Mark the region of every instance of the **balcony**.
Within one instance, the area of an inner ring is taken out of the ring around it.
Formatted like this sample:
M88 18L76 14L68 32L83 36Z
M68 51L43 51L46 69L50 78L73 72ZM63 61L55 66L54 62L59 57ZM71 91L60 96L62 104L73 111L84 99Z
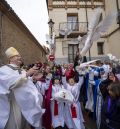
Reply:
M71 38L76 37L80 35L82 36L86 34L87 32L87 22L62 22L60 23L59 24L59 30L61 30L65 31L65 29L73 31L67 36ZM61 38L62 36L63 38L63 35L59 34Z

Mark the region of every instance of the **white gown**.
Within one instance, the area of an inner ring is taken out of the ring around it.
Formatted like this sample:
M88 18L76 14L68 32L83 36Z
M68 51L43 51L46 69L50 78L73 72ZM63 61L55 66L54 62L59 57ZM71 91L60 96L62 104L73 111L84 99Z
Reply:
M36 85L35 83L37 90L38 88L38 92L43 95L45 95L45 91L48 90L50 84L51 78L46 78L48 79L44 81L46 82L37 81Z
M26 73L24 70L20 75L17 70L14 70L7 66L7 65L0 67L0 113L0 129L22 129L22 124L24 123L23 117L26 119L29 124L35 127L39 127L39 121L43 112L41 107L40 104L42 100L42 97L38 92L31 79L27 78L26 77ZM11 66L16 67L15 65L11 64ZM11 122L12 120L12 124Z
M20 110L20 108L17 103L15 99L14 93L12 92L11 92L9 97L9 101L11 106L10 109L10 113L9 118L5 127L5 129L25 129L23 128L27 129L30 129L30 126L23 116ZM18 123L16 124L14 124L14 123L15 120L15 123ZM15 115L16 114L18 115Z
M46 82L37 81L35 85L39 93L43 95L44 97L45 93L45 92L49 87L50 82L51 78L48 78L46 81ZM41 116L40 123L39 127L34 128L36 129L42 129L42 118ZM41 103L41 107L43 105L42 101ZM43 109L43 112L45 112L45 109Z
M94 71L91 67L91 70L89 72L89 78L87 92L87 97L88 99L86 103L85 108L91 111L92 113L94 110L94 104L93 91L93 86L95 85L94 76Z
M63 114L64 108L64 103L62 102L58 102L55 100L51 100L51 110L52 120L52 124L53 128L55 128L59 126L65 127L64 126L64 112ZM54 94L58 92L65 87L61 86L63 85L58 85L54 84L56 85L52 85L52 96L54 99ZM58 113L55 114L55 110L58 110ZM57 103L57 107L55 106ZM56 108L58 109L55 109Z
M81 108L80 102L78 100L80 92L80 89L83 83L83 77L79 77L79 82L77 83L73 86L71 86L67 83L65 78L63 77L62 79L64 87L71 92L74 97L75 101L72 105L68 104L65 104L65 109L64 114L65 112L64 116L65 122L68 128L71 129L85 129L83 122L84 122L84 121ZM76 115L74 114L72 114L72 108L75 108L73 109L76 113ZM74 115L76 116L73 116Z
M101 119L101 110L103 102L103 99L102 94L100 90L100 87L98 85L97 92L97 96L96 109L96 119L97 129L101 128L100 127ZM100 86L101 81L99 84Z

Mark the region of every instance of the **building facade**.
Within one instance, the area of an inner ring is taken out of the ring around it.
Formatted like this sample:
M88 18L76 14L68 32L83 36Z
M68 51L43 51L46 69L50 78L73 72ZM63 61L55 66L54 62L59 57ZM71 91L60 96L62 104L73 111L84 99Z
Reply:
M38 61L45 62L46 60L46 52L40 44L35 38L32 34L20 19L15 13L12 9L7 3L5 0L1 0L0 3L0 64L2 64L6 63L7 59L6 61L5 53L4 53L7 48L11 47L11 46L16 48L20 53L23 58L25 64L30 64L36 62L34 61Z
M69 62L73 62L77 51L79 42L78 39L79 35L82 36L87 35L88 25L95 11L95 8L100 7L104 10L103 11L100 20L104 19L105 16L109 14L112 10L113 9L111 5L115 6L114 0L49 0L47 1L48 5L49 18L53 20L55 24L54 25L54 31L56 35L56 50L55 54L56 60L58 63ZM117 50L117 48L111 49L113 50L109 49L112 48L111 43L112 45L113 35L112 37L108 36L112 32L111 28L114 28L113 30L114 30L116 25L118 28L118 26L115 22L115 25L111 25L114 26L110 28L106 35L101 38L96 42L93 43L93 45L90 50L86 55L88 59L103 58L105 58L107 54L108 53L112 53L112 54L117 56L117 52L118 54L120 52L115 50ZM116 41L116 47L117 47L118 44L116 39ZM81 43L81 50L83 46ZM119 31L118 34L116 33L115 35L119 35ZM63 36L66 35L68 36Z
M119 16L119 18L117 18L116 22L112 24L112 25L109 30L106 38L107 38L108 47L109 49L108 48L109 53L113 54L115 56L119 59L120 59L120 48L119 50L120 46L120 13L119 10L120 12L120 0L105 0L105 3L106 7L105 5L106 11L105 9L106 15L110 13L108 12L119 12Z

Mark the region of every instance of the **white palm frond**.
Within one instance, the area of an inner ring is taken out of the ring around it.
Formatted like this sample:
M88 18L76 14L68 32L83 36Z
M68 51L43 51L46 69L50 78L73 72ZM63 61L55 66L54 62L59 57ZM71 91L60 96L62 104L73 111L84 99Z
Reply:
M51 40L49 35L47 33L46 35L46 40L48 43L49 45L51 42Z
M95 11L95 14L94 14L92 19L89 24L88 31L89 29L87 39L85 40L85 44L81 52L79 53L83 56L86 55L87 52L91 47L93 43L91 41L92 38L97 25L98 25L99 21L100 21L100 17L102 12L102 9L101 8L97 8Z
M81 41L82 37L79 35L77 39L79 42Z
M115 21L117 17L117 12L113 12L111 13L107 16L105 18L102 22L100 22L96 29L98 31L102 33L105 33L106 31L106 29L107 31L109 27L112 23L114 19Z
M106 55L109 57L110 61L113 55L110 53Z
M50 43L55 44L55 33L53 32L52 38L52 42Z
M97 26L93 36L92 39L92 41L94 41L98 40L101 36L102 34L106 33L109 28L113 22L115 19L116 21L117 15L117 14L118 13L114 12L110 14L106 17L105 18L102 22L100 22L98 26Z
M87 39L88 35L84 35L81 40L81 44L85 45L85 43Z
M112 56L111 60L114 61L116 60L116 56Z
M65 30L61 29L63 30L59 30L59 33L62 35L64 35L64 38L67 39L67 36L73 31L71 29L67 28L63 29Z
M98 40L101 36L103 33L107 32L107 31L112 23L113 23L114 19L115 21L117 17L117 13L115 13L115 12L110 14L101 22L97 25L100 14L99 16L100 11L99 14L98 12L96 19L97 17L96 21L94 18L95 22L92 22L91 23L89 30L87 39L85 43L85 45L82 51L81 50L81 55L84 56L91 47L94 41ZM92 24L94 23L94 25ZM96 25L98 26L95 26Z
M88 29L90 31L91 31L98 25L102 11L102 9L101 8L97 8L96 10L95 8L95 12L92 18L92 19L89 24Z
M90 35L89 33L85 42L85 44L81 52L80 51L81 56L82 56L86 55L87 51L91 48L92 44L91 40L93 33L90 33Z
M65 35L65 30L59 30L59 32L61 35Z

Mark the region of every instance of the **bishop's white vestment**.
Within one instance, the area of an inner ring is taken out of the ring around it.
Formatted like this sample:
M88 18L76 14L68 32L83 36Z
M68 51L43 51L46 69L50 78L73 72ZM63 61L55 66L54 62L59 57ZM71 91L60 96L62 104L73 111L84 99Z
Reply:
M30 78L26 78L26 71L21 71L21 73L18 72L17 68L18 67L13 64L10 64L9 66L7 65L0 67L0 129L25 129L26 127L26 123L28 123L34 127L39 127L39 121L41 117L43 111L40 104L42 100L42 98L41 94L39 94L36 88ZM15 69L10 68L12 67L15 68ZM10 65L11 67L9 67Z

